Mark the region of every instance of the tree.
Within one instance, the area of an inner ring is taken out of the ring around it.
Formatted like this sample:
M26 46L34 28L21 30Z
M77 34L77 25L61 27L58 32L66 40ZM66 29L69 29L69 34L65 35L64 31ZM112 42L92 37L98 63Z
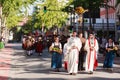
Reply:
M4 3L2 4L3 5L3 18L5 18L6 16L7 20L6 20L7 21L6 24L7 24L7 26L11 27L12 26L12 27L18 24L18 23L22 18L20 18L22 16L24 17L23 12L21 12L21 9L23 9L23 8L27 10L27 8L29 4L33 3L34 0L5 0ZM14 22L11 24L11 22L8 21L12 20ZM15 23L14 23L15 22Z
M1 9L0 7L1 13L2 18L1 16L0 18L4 24L4 28L6 26L10 28L11 27L12 27L16 26L21 19L22 19L23 13L22 11L21 13L21 9L23 9L23 6L25 10L27 8L29 4L33 3L34 0L0 0L0 5Z
M54 26L54 25L60 27L64 24L65 24L65 22L67 18L67 13L62 11L62 9L65 5L63 4L65 3L64 0L63 0L60 2L57 1L59 0L44 0L46 1L42 4L38 4L37 6L40 6L40 10L39 13L38 13L34 15L33 13L34 21L35 19L34 26L35 27L41 27L44 23L44 27L45 26L48 28L50 28ZM44 7L46 7L46 12L44 11Z
M35 1L33 0L0 0L0 35L4 36L2 37L7 37L8 35L9 34L5 32L9 32L7 31L10 30L12 28L17 26L19 22L23 19L24 15L22 14L26 12L20 11L24 8L26 11L28 6L28 5L33 3Z
M32 23L32 16L28 16L28 20L26 24L22 26L22 33L28 34L26 33L32 32L33 28Z

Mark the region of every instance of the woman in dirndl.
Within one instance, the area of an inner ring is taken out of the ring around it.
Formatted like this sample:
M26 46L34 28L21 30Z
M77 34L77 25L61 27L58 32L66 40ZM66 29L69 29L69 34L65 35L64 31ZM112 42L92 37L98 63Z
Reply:
M117 48L114 43L112 39L110 38L108 41L108 43L106 43L106 53L107 51L103 65L103 69L104 68L108 70L113 71L113 66L115 54L115 50L117 50Z
M39 37L38 39L38 43L37 41L36 44L35 51L40 55L38 56L42 56L43 48L43 44L42 37Z
M50 47L50 49L48 50L50 50L52 55L51 64L51 68L55 69L55 71L59 72L59 69L62 68L62 45L59 41L59 37L55 37L55 40Z

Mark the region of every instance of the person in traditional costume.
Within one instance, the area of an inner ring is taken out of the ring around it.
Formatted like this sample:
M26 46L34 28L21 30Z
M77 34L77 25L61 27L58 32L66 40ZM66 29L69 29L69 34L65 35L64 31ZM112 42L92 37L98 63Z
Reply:
M68 68L67 69L68 65L68 54L69 50L68 52L68 47L67 43L70 37L71 36L67 36L67 41L64 45L63 48L64 60L64 67L66 71Z
M26 44L26 48L27 54L28 56L32 55L32 37L30 36L29 35L25 42Z
M22 49L26 50L26 41L27 37L28 36L24 35L22 41Z
M107 54L106 52L105 59L103 64L103 68L105 68L111 71L113 71L113 64L115 55L115 51L118 49L115 45L112 39L110 38L106 44L106 48Z
M36 36L32 35L32 39L31 40L32 44L31 49L31 53L34 54L35 50L35 46L36 40L35 42L35 37Z
M97 57L99 46L98 47L98 42L93 33L90 33L89 36L90 37L86 40L84 49L87 51L85 65L85 69L89 74L93 74L93 70L96 70L97 65L98 67Z
M59 41L59 37L57 37L59 36L55 37L55 40L50 47L49 50L51 53L52 54L51 65L52 68L56 70L55 71L59 72L60 70L58 69L62 68L62 45Z
M82 44L80 38L76 37L77 33L75 30L72 34L73 35L69 38L68 42L67 46L68 44L68 52L69 50L68 55L68 73L71 75L76 75L78 71L78 60L79 52L81 48Z
M78 70L85 70L84 66L85 58L86 51L84 49L85 44L86 40L83 36L83 35L82 31L80 34L79 32L79 37L82 43L82 47L79 53L79 57Z
M35 50L41 57L43 50L43 44L42 37L39 37L37 42L36 43L35 47L36 45Z

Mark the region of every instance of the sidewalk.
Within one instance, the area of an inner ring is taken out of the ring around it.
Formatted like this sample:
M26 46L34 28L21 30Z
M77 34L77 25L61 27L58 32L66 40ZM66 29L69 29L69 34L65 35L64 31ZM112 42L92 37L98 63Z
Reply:
M0 52L0 80L9 80L10 78L11 64L12 59L12 55L10 54L13 54L14 51L12 47L12 44L7 44L4 49L1 49Z
M62 67L61 72L56 72L52 71L50 65L51 67L51 54L49 54L47 49L44 50L42 56L38 56L38 54L36 53L31 56L26 56L24 50L22 50L21 45L20 43L14 43L12 44L7 44L6 48L0 51L0 80L120 80L120 57L116 57L115 60L114 68L114 72L112 73L106 71L102 68L104 57L100 54L99 53L98 59L99 65L96 71L95 70L93 75L90 75L88 74L84 71L78 72L78 74L76 76L70 75Z

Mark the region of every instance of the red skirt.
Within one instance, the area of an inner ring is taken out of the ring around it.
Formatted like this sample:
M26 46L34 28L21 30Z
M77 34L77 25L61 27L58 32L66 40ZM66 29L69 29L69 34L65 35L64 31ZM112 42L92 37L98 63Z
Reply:
M67 70L68 64L68 62L66 61L64 61L64 66L65 70Z
M38 53L42 53L43 48L42 44L37 44L36 47L36 52Z

